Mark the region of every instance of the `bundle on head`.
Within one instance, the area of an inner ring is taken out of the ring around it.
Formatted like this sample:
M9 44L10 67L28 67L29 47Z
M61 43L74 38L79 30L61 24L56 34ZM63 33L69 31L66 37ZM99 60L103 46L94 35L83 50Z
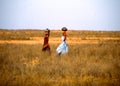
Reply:
M45 31L45 34L49 34L50 32L51 31L47 28Z
M63 26L62 31L67 31L67 29L68 28L64 27Z

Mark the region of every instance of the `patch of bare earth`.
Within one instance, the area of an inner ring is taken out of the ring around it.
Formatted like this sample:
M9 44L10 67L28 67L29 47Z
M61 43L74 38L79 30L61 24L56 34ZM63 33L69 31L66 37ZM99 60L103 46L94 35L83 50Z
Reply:
M96 44L100 42L102 40L103 41L110 40L115 41L116 40L120 41L120 38L116 37L112 38L114 37L87 37L84 39L83 39L79 37L67 37L67 43L70 44ZM0 40L0 44L8 43L13 44L43 44L43 42L44 38L42 37L30 37L30 40ZM50 37L49 39L49 43L52 44L57 44L61 43L61 37Z

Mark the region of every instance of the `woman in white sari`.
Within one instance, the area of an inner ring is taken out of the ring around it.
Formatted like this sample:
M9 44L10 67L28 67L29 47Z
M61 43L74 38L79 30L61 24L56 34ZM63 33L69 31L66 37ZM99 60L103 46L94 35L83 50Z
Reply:
M62 38L62 43L58 46L56 50L58 55L59 55L63 54L68 53L68 46L66 42L66 34L67 28L65 27L62 28L63 34L61 38Z

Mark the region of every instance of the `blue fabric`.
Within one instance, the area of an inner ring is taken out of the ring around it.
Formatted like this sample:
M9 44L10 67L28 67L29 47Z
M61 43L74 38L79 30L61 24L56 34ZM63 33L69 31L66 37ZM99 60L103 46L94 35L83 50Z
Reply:
M65 40L64 42L64 36L62 36L62 43L58 46L56 50L58 54L61 53L61 54L68 53L68 46L66 42Z

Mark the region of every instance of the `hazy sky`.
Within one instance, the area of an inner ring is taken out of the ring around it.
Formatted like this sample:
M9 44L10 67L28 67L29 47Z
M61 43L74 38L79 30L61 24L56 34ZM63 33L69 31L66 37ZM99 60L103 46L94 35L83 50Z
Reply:
M119 30L120 32L120 0L0 0L0 28L4 29L43 29L47 28L54 29L60 29L65 26L69 29L89 30Z

